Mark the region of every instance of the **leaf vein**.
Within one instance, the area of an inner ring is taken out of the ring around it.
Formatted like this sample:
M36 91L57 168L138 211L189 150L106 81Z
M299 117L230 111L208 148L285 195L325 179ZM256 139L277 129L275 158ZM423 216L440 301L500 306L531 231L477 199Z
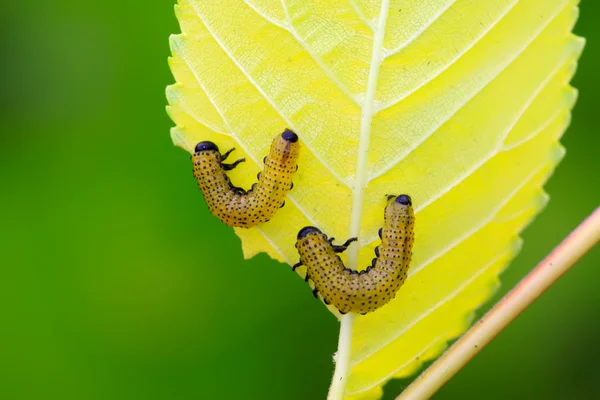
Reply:
M257 230L265 239L271 246L282 258L287 264L292 265L293 263L287 258L283 252L270 238L260 227L256 227Z
M524 144L538 135L530 135L527 140L523 140L517 145L505 150L500 150L496 149L489 153L485 159L473 166L467 173L463 174L456 180L445 188L434 195L431 199L415 209L415 214L419 213L436 201L470 176L483 166L494 157L506 151L511 151ZM557 115L553 115L543 122L540 128L535 130L534 132L539 133L553 121ZM368 245L378 240L378 236L373 234L365 243L363 247ZM560 116L560 113L556 114Z
M348 391L347 395L354 395L362 393L371 389L377 386L383 385L386 381L394 377L394 375L400 371L405 367L416 361L416 358L418 358L422 365L426 360L421 358L430 348L437 344L440 339L444 338L446 332L442 333L444 334L439 335L432 340L423 347L423 349L412 358L393 370L392 372L388 374L383 378L379 380L374 384L365 388L361 388L357 391Z
M286 30L293 35L297 42L301 44L301 45L307 53L330 79L335 83L336 87L342 91L346 97L348 97L356 106L360 107L362 106L355 96L353 95L339 79L325 64L322 59L315 54L308 45L298 33L294 27L293 23L290 17L287 5L286 0L280 0L286 16L286 21L289 28Z
M388 171L407 157L417 148L423 143L437 132L439 128L449 121L454 116L459 112L482 90L490 84L501 74L517 60L549 24L558 16L560 9L558 9L540 28L510 60L480 88L469 96L465 98L462 104L448 116L441 121L430 131L426 134L416 143L408 149L405 153L394 160L386 167L381 169L373 174L368 180L371 181L376 179Z
M438 13L434 15L432 19L425 24L419 29L413 33L413 35L401 44L395 48L388 51L384 56L384 60L392 56L401 51L409 45L422 34L437 21L441 18L446 11L457 1L455 0L450 0L447 4L439 9Z
M371 31L372 32L374 32L374 28L371 22L367 20L361 9L358 6L355 1L356 0L348 0L349 3L359 18Z
M232 137L240 147L257 166L260 166L259 160L254 156L235 133L231 127L228 120L220 109L214 102L213 105L227 127L230 133L225 135ZM310 215L298 202L291 193L287 196L290 200L307 219L314 225L318 225ZM192 73L196 79L200 88L204 91L209 99L212 99L209 93L201 82L195 71L190 66L186 57L182 56L182 59L190 69ZM195 116L190 114L191 117L195 119ZM189 115L189 111L185 110L186 111ZM269 240L270 244L272 242Z
M494 257L475 273L469 276L461 285L427 309L409 324L405 326L391 338L383 343L377 349L370 352L371 354L359 360L354 361L351 366L354 366L369 358L376 353L402 336L416 325L449 301L455 298L473 282L491 267L505 256L510 255L511 251L509 250L505 250ZM376 385L374 383L373 386L364 389L367 390ZM365 390L361 390L354 393L359 393Z
M510 146L505 146L504 142L517 125L522 119L533 103L540 95L550 82L561 70L564 64L558 63L559 66L550 73L536 89L508 128L499 139L494 149L480 161L472 166L469 170L462 174L456 179L434 195L427 201L416 208L415 213L417 214L422 211L469 177L482 167L489 161L499 154L513 150L533 139L552 124L565 109L560 108L552 113L547 119L542 122L538 128L533 130L531 134ZM378 239L378 235L372 235L365 243L365 245L372 243Z
M215 133L226 136L231 136L231 135L220 130L215 127L211 124L202 119L196 115L196 113L191 111L186 102L177 102L179 103L172 102L173 105L179 105L185 113L186 113L199 124L214 132Z
M442 257L451 250L455 248L485 227L489 223L493 222L497 215L506 204L529 182L547 165L543 165L535 169L507 196L492 210L492 212L482 219L480 223L476 225L468 231L449 244L439 252L426 260L420 265L410 270L408 274L409 279L425 268L436 260Z
M264 13L255 5L250 1L252 0L243 0L246 5L248 6L260 16L270 23L286 31L289 29L286 26L279 23L274 20Z
M444 66L441 70L436 72L435 74L428 78L423 80L420 84L407 93L404 94L400 97L384 104L376 110L380 112L393 106L399 103L427 84L435 79L458 61L488 34L491 29L497 25L514 7L517 4L518 0L513 0L513 3L499 15L497 19L490 24L471 44L466 47Z
M357 158L358 159L354 186L352 190L352 210L350 224L350 232L349 237L358 237L360 231L363 208L364 189L368 181L368 157L376 90L383 52L383 45L385 33L385 27L387 22L389 9L389 0L383 0L381 5L378 26L373 38L373 48L366 93L365 100L361 115L361 126ZM359 251L359 246L356 246L350 250L348 258L348 268L357 270Z
M200 13L199 13L194 6L194 11L196 15L209 32L215 41L223 51L242 73L250 83L280 116L293 131L301 134L291 121L285 114L265 92L249 73L247 72L215 33L206 22ZM303 144L325 167L340 183L348 188L350 188L347 180L338 175L312 147L304 141Z

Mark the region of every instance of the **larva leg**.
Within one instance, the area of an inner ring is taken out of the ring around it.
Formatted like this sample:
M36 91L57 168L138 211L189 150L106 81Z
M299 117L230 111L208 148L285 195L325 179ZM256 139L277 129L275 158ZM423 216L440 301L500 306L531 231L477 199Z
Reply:
M247 193L243 188L232 186L232 190L237 194L239 195L243 195Z
M225 153L221 155L221 161L225 161L228 157L235 149L235 147L232 148Z
M351 243L357 241L357 239L356 237L348 239L345 243L344 243L341 245L334 245L332 244L333 249L335 253L341 253L345 251ZM331 241L330 239L330 243L332 243Z
M246 161L245 158L241 158L230 164L222 163L223 169L223 170L228 171L232 170L239 164Z

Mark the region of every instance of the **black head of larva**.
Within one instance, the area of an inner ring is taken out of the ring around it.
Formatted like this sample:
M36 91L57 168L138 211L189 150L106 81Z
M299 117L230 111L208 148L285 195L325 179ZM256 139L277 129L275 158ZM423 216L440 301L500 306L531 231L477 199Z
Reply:
M212 142L208 141L204 141L199 143L198 143L195 148L195 152L210 151L219 151L217 145Z
M396 203L404 205L412 205L412 201L411 197L405 194L402 194L397 197L395 201Z
M298 234L297 237L298 240L303 238L307 236L308 234L313 233L318 233L322 232L317 228L312 226L308 226L301 229Z
M298 137L296 133L289 129L287 129L282 133L281 137L286 141L294 143L298 141Z

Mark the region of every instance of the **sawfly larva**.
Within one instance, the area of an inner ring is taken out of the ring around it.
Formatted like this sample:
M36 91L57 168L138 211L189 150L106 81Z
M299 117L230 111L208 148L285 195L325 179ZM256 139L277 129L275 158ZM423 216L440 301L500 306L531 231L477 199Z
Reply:
M286 129L282 134L277 136L273 141L269 153L264 159L264 171L258 175L258 182L252 185L251 189L247 191L232 184L226 172L234 168L246 159L239 159L230 164L223 163L234 149L221 154L218 147L213 142L207 141L198 143L192 156L194 176L212 214L229 226L249 228L268 221L278 209L284 206L286 196L293 186L292 179L297 167L297 160L299 152L298 136L292 130Z
M351 238L341 245L333 245L334 238L330 239L316 227L308 226L299 231L296 244L300 257L300 262L293 266L294 271L299 265L304 265L308 268L305 280L314 282L313 294L335 307L343 314L350 312L365 314L375 310L391 301L406 279L411 259L414 236L414 215L411 198L407 195L389 196L384 213L384 226L378 231L382 244L375 249L376 256L369 267L361 271L346 268L338 254L346 250L358 238Z

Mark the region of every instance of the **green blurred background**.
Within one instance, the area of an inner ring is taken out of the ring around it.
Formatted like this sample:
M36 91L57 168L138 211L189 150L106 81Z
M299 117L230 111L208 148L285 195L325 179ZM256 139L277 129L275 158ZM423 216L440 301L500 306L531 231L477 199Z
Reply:
M285 266L262 255L244 262L238 238L209 214L192 179L188 155L172 145L168 132L172 124L165 112L165 87L173 81L167 65L168 35L179 31L173 11L173 0L81 2L59 0L35 2L10 2L3 5L0 20L1 65L0 210L0 399L322 399L328 387L337 340L338 322L306 292L305 284ZM436 399L469 398L504 399L585 399L600 398L600 268L600 248L596 248L436 395ZM526 232L524 250L504 276L498 300L599 203L600 146L598 101L600 90L600 4L584 0L577 32L589 39L574 83L580 90L580 100L574 112L574 122L563 140L568 154L547 186L553 200ZM388 400L410 382L405 380L388 384Z

